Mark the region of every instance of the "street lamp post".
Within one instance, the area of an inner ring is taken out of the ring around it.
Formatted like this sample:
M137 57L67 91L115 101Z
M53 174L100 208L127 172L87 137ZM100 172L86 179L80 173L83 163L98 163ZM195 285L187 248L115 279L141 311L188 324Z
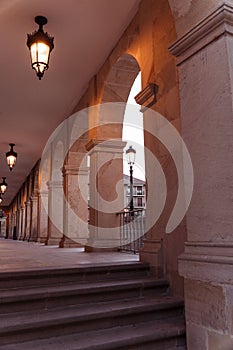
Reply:
M136 151L132 146L128 146L130 147L126 150L126 154L128 159L128 163L130 166L130 204L129 208L130 208L131 215L133 215L134 208L133 199L133 166L135 162Z

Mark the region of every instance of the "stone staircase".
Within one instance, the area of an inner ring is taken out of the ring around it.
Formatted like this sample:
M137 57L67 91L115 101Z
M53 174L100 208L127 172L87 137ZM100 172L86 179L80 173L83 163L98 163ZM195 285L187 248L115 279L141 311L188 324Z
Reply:
M52 269L7 273L0 273L0 350L99 350L116 349L129 350L133 349L148 350L185 350L185 330L183 310L183 301L169 295L169 286L166 280L162 279L157 280L150 276L149 268L146 264L129 262L105 266L105 265L77 267L60 269Z

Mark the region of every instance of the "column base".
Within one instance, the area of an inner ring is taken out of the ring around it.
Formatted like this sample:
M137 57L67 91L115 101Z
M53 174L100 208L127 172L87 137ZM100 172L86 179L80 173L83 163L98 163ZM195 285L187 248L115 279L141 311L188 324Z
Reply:
M36 240L37 243L45 244L47 239L47 237L38 237Z
M160 278L164 276L165 270L164 272L163 255L163 248L162 250L163 245L163 241L162 239L160 240L147 239L143 240L143 246L141 250L140 251L140 261L144 263L149 263L153 275Z
M88 252L108 252L106 251L112 252L116 252L119 250L120 244L120 240L118 239L101 239L95 238L97 239L91 238L87 240L85 246L85 251Z
M59 246L60 240L60 238L50 238L45 241L45 245L55 245Z
M89 246L86 245L85 248L85 252L89 253L92 252L118 252L119 250L119 248L101 248Z
M187 242L185 248L185 252L179 256L179 272L184 278L186 324L188 349L193 350L200 349L207 350L224 348L229 349L233 349L232 328L230 320L232 319L233 292L233 242ZM224 328L224 335L222 331Z
M84 246L84 244L82 244L71 239L64 235L60 241L59 244L59 248L83 248Z

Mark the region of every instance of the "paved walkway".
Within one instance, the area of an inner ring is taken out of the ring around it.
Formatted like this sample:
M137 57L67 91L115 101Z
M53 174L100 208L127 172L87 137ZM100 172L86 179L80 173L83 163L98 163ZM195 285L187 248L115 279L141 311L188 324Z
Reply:
M0 239L0 273L2 272L11 271L30 270L53 267L76 267L85 265L97 265L109 263L114 263L134 261L134 262L139 260L138 255L117 252L85 253L83 248L59 248L56 246L46 246L42 244L30 242L18 241L7 239Z

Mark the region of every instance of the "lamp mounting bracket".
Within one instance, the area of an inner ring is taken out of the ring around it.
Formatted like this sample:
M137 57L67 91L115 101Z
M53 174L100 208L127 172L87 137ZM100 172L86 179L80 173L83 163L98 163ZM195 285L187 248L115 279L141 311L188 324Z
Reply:
M46 25L48 21L46 17L42 16L36 16L35 18L35 22L40 26Z

